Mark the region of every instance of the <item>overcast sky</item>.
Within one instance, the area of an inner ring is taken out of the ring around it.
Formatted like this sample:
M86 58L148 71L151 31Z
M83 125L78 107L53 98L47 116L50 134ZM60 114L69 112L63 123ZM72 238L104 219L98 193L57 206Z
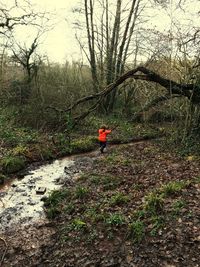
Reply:
M63 62L67 59L69 60L81 58L80 57L79 47L75 39L75 32L72 27L73 17L72 8L78 5L79 0L31 0L43 9L52 12L56 14L55 25L52 30L45 34L45 39L43 42L41 49L46 52L50 60L61 62Z
M81 57L79 46L75 38L75 32L73 28L74 16L73 18L72 8L78 6L79 0L28 0L31 2L34 12L43 12L45 11L49 13L47 16L51 17L50 24L51 22L52 29L43 34L40 39L40 44L38 48L40 54L46 54L50 61L58 62L63 63L67 60L71 61L80 59ZM21 44L26 43L28 48L34 39L37 35L38 30L28 27L21 26L17 26L14 30L14 35L16 40ZM14 5L15 0L1 0L10 6ZM18 0L18 5L22 4L23 0Z
M73 59L77 60L81 58L81 56L78 44L75 38L75 31L72 26L72 24L75 20L74 15L72 12L72 7L78 7L81 0L30 0L36 10L51 12L55 14L54 22L54 26L52 30L46 33L42 38L41 43L39 47L41 53L46 54L51 61L57 62L64 63L66 59L70 61ZM155 25L161 30L169 29L171 21L170 20L170 9L167 16L167 11L158 11L158 9L149 10L151 17L149 26L152 27ZM22 41L28 37L29 40L34 40L34 35L31 31L27 32L24 28L22 29L18 28L17 37ZM182 13L178 10L172 9L174 18L179 19L184 19L184 12ZM195 7L191 3L187 8L187 12L190 8L192 11L198 8L197 5ZM179 0L171 0L171 3L179 2ZM19 4L23 0L18 0ZM3 0L6 1L15 1L13 0ZM196 0L196 3L200 2ZM191 0L191 2L195 0Z

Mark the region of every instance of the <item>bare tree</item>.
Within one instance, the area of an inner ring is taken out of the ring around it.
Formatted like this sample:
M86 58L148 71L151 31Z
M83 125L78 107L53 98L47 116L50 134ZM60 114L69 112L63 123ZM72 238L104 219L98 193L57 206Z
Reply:
M129 49L139 15L142 8L142 1L136 0L131 1L129 0L124 1L122 0L113 1L105 0L84 0L84 6L83 10L85 17L85 23L87 31L87 47L83 44L83 40L80 40L77 34L77 38L89 62L91 69L94 92L98 92L105 86L109 84L123 73L128 56ZM116 95L116 91L107 97L104 106L106 111L112 110ZM75 25L81 28L81 24L80 22Z
M43 19L47 19L46 14L46 13L35 12L32 8L31 3L27 0L22 0L19 5L18 1L14 1L12 5L8 7L6 1L0 1L0 35L5 35L5 36L11 32L16 26L23 25L30 25L41 26L37 20L38 18Z
M25 73L24 80L22 85L21 96L21 104L25 104L28 100L30 96L32 89L32 82L34 78L36 78L39 68L40 64L42 63L42 59L41 58L37 53L37 49L39 42L40 35L38 34L33 40L28 48L26 44L22 45L16 41L13 41L12 48L11 48L13 53L12 60L22 66L23 69Z

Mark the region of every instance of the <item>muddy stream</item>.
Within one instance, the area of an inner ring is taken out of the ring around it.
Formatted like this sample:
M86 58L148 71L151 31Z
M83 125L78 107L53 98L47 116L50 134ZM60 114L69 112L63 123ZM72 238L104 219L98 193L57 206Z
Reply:
M68 157L61 159L55 160L54 162L43 165L34 170L32 170L26 175L20 179L15 179L10 181L2 187L0 189L0 233L15 228L15 226L20 226L33 224L37 221L38 222L47 220L45 214L43 206L43 198L48 196L53 190L57 190L61 188L63 184L71 181L80 171L80 164L84 165L92 161L91 156L82 155L79 157L77 155L75 160L73 157ZM45 189L45 193L42 194L43 189Z
M13 229L36 223L42 223L48 221L45 214L44 207L44 197L47 197L52 191L60 189L64 184L66 185L75 182L75 178L85 169L92 167L95 158L101 156L99 151L91 151L93 152L78 154L80 155L71 156L56 160L51 163L47 163L35 169L30 167L30 172L22 178L10 180L0 188L0 233ZM129 145L142 142L142 140L129 141ZM45 189L45 194L37 194L38 189ZM113 144L109 146L115 147L120 144Z

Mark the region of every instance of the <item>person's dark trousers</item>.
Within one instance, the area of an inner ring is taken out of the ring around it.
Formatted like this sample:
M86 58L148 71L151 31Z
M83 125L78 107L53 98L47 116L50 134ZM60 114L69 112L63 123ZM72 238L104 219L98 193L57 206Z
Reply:
M104 142L100 141L100 150L102 154L103 152L103 151L106 146L106 142Z

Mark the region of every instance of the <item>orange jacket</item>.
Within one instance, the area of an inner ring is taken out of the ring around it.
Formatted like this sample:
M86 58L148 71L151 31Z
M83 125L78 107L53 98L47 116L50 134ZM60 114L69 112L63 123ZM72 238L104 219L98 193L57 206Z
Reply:
M99 129L99 141L104 142L106 141L107 134L110 134L111 132L111 130L109 130Z

